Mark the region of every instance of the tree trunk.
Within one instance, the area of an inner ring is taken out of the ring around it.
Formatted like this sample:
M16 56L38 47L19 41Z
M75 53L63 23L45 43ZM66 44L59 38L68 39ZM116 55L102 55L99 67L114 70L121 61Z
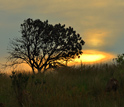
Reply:
M41 69L39 68L37 69L39 74L41 73Z
M66 65L67 67L68 60L66 60Z
M32 65L32 70L33 74L35 74L34 67Z

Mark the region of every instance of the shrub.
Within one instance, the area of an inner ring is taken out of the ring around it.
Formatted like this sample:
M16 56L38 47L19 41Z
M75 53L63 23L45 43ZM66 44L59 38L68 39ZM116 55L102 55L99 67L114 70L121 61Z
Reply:
M116 63L118 67L119 65L119 67L123 65L124 65L124 54L120 54L117 56L118 57L113 59Z
M29 76L25 74L19 73L18 74L14 72L12 72L12 75L10 77L12 81L12 88L13 88L18 100L20 106L22 107L23 105L23 92L26 88L28 83Z

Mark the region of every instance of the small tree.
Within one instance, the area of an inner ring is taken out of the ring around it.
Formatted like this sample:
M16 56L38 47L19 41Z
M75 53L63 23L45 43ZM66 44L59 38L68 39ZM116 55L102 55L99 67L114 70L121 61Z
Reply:
M34 69L37 69L39 73L40 72L45 69L47 68L59 66L60 64L59 60L64 60L74 58L79 55L82 54L82 47L84 44L85 43L81 38L79 34L76 34L76 30L75 32L72 27L66 28L65 29L65 25L58 24L52 25L53 24L48 24L48 22L47 20L43 22L38 19L37 20L33 20L29 18L29 19L26 20L25 19L23 24L21 24L21 32L22 36L20 38L16 38L10 41L9 55L8 60L11 61L11 65L14 65L22 63L26 63L32 68L33 72L34 73L35 73Z
M118 57L113 59L113 60L117 66L122 67L123 67L124 63L124 54L120 54L116 56Z

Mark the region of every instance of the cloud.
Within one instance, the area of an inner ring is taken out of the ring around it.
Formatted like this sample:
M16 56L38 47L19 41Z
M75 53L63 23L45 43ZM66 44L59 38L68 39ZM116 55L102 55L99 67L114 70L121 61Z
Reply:
M122 43L121 45L119 45L119 41L123 39L124 29L123 31L124 25L124 20L123 22L124 16L123 12L124 8L124 1L122 0L43 0L45 1L37 0L29 0L31 1L25 0L11 0L13 1L7 0L2 0L0 6L0 16L2 20L0 22L0 29L2 25L6 26L3 28L7 28L9 29L13 27L13 29L17 28L25 19L30 17L31 18L36 19L38 18L44 21L44 20L48 19L50 23L54 24L59 23L66 24L67 28L69 26L75 27L74 28L82 37L86 43L84 47L87 49L94 49L104 51L112 52L116 51L117 47L122 47ZM119 48L117 49L120 53Z
M81 61L83 64L88 64L101 63L112 62L113 60L112 59L116 57L116 55L111 53L101 52L103 51L89 50L84 50L82 56L81 54L80 58L76 58L76 59L69 63L69 65L81 65Z

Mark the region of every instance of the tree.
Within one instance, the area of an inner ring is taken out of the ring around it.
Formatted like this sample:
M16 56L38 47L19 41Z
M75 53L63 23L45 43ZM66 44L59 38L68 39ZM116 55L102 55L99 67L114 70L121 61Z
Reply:
M19 38L14 38L14 39L10 41L9 55L8 60L11 61L11 64L14 65L22 63L27 63L32 69L33 73L35 73L35 71L33 70L37 69L39 73L42 70L48 69L47 68L59 66L61 64L60 61L68 59L68 60L74 58L79 55L82 54L82 47L84 44L85 43L81 38L79 34L76 34L76 30L75 32L72 27L66 28L65 29L65 25L58 24L52 25L53 24L48 24L48 22L47 20L43 22L38 19L36 20L30 19L24 20L24 24L21 24L21 32L22 36Z

